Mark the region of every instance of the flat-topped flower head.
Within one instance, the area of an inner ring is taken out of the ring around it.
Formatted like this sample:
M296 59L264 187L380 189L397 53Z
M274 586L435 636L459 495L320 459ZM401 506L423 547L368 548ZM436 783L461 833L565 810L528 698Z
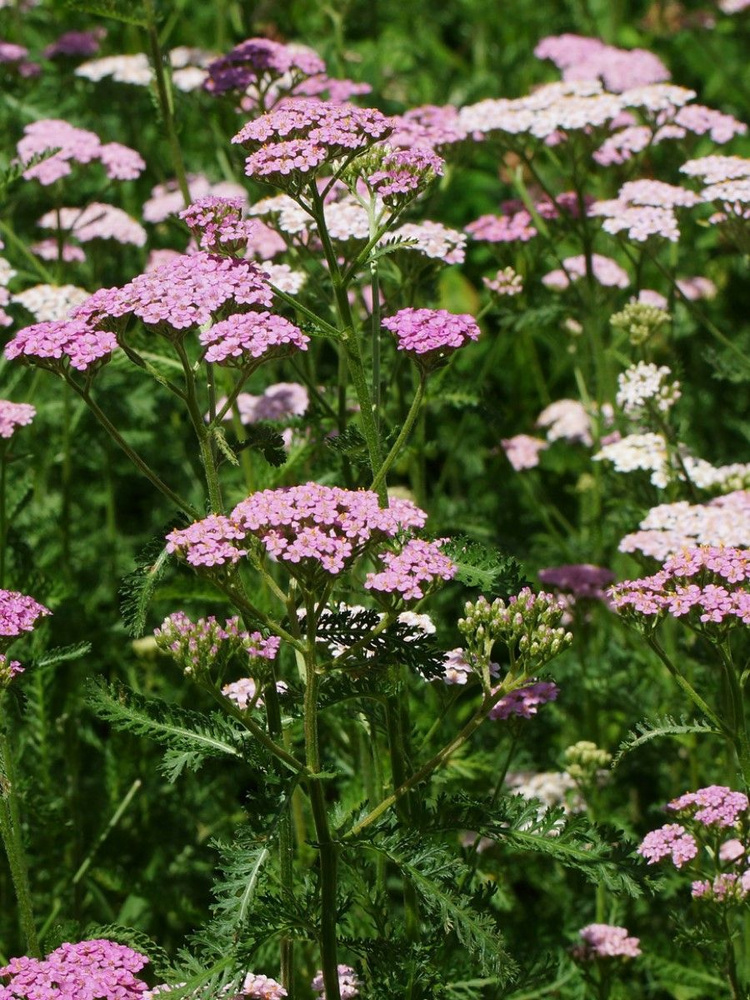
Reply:
M341 574L368 546L384 543L406 529L423 527L427 515L408 500L392 499L389 508L380 508L377 494L369 491L351 491L310 482L300 486L259 491L237 505L229 517L213 515L184 529L172 531L167 537L167 550L181 555L191 565L213 567L236 563L244 553L243 540L257 539L269 554L286 564L289 571L296 575L322 570L331 575Z
M112 179L129 180L138 178L147 165L135 150L117 143L103 144L95 133L75 127L60 119L44 119L27 125L17 147L17 152L21 161L25 162L38 155L53 150L57 151L41 162L26 169L23 175L26 179L35 179L44 185L49 185L71 173L71 163L87 164L97 160L104 166L107 176Z
M193 202L179 214L190 229L200 249L214 253L239 254L245 247L254 230L254 223L248 220L242 220L243 200L239 198L221 198L214 195L208 195Z
M121 288L103 289L95 293L73 314L78 318L84 318L97 325L131 315L168 337L181 336L189 329L203 325L243 306L271 306L272 294L263 272L253 262L202 252L188 255L180 255L137 277Z
M91 371L107 361L118 347L115 335L107 331L97 330L83 319L40 322L20 330L6 346L4 353L8 359L15 359L60 373L68 366L79 371Z
M36 409L31 404L17 403L7 400L0 400L0 438L10 439L19 427L26 426L31 423L36 414Z
M367 574L364 588L384 594L392 594L404 601L420 600L436 581L452 579L457 570L456 564L441 551L444 539L433 541L412 539L397 553L388 552L381 555L381 560L386 568L383 572Z
M647 834L638 849L638 853L645 858L650 865L669 857L675 866L679 869L698 855L698 845L694 837L681 824L667 824Z
M281 984L267 976L248 973L243 983L241 990L241 996L247 997L250 1000L281 1000L288 995L287 991Z
M299 350L306 351L310 338L287 319L265 311L234 314L200 334L200 342L207 347L205 358L208 362L245 367L261 359L280 358Z
M600 79L608 91L618 93L637 87L670 80L670 73L658 57L644 49L625 50L608 45L596 38L571 34L544 37L536 46L533 54L540 59L550 59L563 72L563 80L583 80Z
M686 501L659 505L651 509L639 526L639 530L625 536L620 543L619 550L625 552L640 552L661 562L685 548L693 548L704 545L720 547L750 548L750 490L736 490L703 504L691 504Z
M555 683L546 681L533 681L503 695L488 713L489 718L495 720L506 720L512 716L516 716L528 719L536 715L540 706L558 698L559 688ZM502 688L497 688L498 693Z
M92 202L82 208L72 207L65 207L45 213L38 221L37 225L42 229L62 230L66 236L73 236L78 242L83 243L98 239L111 239L123 244L144 246L147 238L146 230L139 223L120 208L106 203Z
M228 53L211 62L208 66L208 76L204 84L205 90L217 96L230 92L243 92L258 86L260 82L268 83L281 77L287 77L287 90L292 90L303 78L325 73L325 63L316 53L306 47L284 44L265 38L248 38L237 45Z
M280 640L273 636L266 638L258 632L250 633L240 628L239 620L236 616L220 624L215 617L201 618L194 622L183 612L177 612L168 616L154 634L158 647L173 657L177 663L186 674L193 674L223 666L231 656L243 653L252 658L275 659L279 648Z
M688 792L669 802L668 808L685 816L691 817L693 821L705 826L734 827L747 811L750 801L745 793L734 791L726 786L712 785L700 789L695 792Z
M445 161L428 147L413 147L406 149L397 149L386 152L381 158L377 169L367 173L367 183L389 207L403 206L423 191L438 177L444 173Z
M381 239L382 246L397 241L408 241L409 245L402 248L404 252L414 251L443 264L464 263L467 237L461 232L431 220L426 220L420 223L410 222L392 230Z
M587 276L588 265L586 256L578 255L566 258L561 262L562 267L547 273L542 279L542 283L551 288L562 291L568 288L571 283ZM592 254L590 258L591 277L604 287L626 288L630 283L630 277L624 269L611 258L598 254Z
M580 961L592 961L597 959L618 958L634 958L640 956L641 952L639 938L629 936L628 930L623 927L605 924L591 924L581 929L579 933L583 943L573 949L573 956Z
M74 308L80 305L89 298L90 293L81 287L68 284L62 285L37 284L11 296L11 301L22 306L38 321L43 322L66 320Z
M432 368L441 364L452 351L471 341L479 339L480 329L473 317L468 314L454 314L442 309L435 310L429 309L406 308L383 320L382 325L396 336L398 349L409 354L425 368Z
M355 971L352 967L340 963L337 968L340 995L342 1000L351 1000L359 995L359 981ZM326 1000L326 995L325 991L322 971L319 971L316 975L311 984L313 991L320 993L320 1000Z
M43 959L25 957L14 958L0 970L0 979L7 979L6 986L0 986L0 996L5 1000L79 1000L85 997L94 1000L141 1000L148 987L136 974L149 962L146 957L126 946L103 938L73 944L64 943Z
M681 551L670 557L659 572L650 577L626 581L612 588L610 593L614 606L622 612L658 619L668 614L673 617L689 616L696 627L717 624L727 626L750 623L750 550L705 546Z

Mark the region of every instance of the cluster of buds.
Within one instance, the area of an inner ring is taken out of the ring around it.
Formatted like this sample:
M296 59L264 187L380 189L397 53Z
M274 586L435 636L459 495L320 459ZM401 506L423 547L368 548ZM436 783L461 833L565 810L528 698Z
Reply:
M663 309L657 306L641 302L631 302L621 311L613 315L609 321L615 330L625 332L632 346L639 346L644 344L654 336L670 319L669 314Z
M154 634L158 648L172 656L185 674L198 676L209 672L220 673L232 657L243 653L253 659L258 658L272 660L276 657L280 643L279 637L264 638L259 632L250 633L240 629L239 620L236 616L228 620L222 625L212 616L194 622L181 611L168 616Z
M565 767L567 772L579 787L591 786L599 783L602 778L606 776L604 769L608 767L612 760L612 755L592 742L583 740L567 748L564 753Z
M565 603L559 598L544 592L535 595L529 588L525 588L507 601L498 598L490 604L483 595L474 603L467 603L464 617L458 621L458 629L466 639L467 647L480 663L489 663L491 651L497 641L503 642L510 652L511 674L536 672L571 644L572 634L559 625L565 612ZM522 661L520 670L515 666L518 660Z

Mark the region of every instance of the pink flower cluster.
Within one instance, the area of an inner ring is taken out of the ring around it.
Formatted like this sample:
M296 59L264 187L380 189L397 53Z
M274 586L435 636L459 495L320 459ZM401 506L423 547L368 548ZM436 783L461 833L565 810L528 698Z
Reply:
M58 372L63 370L65 361L75 370L86 371L97 363L106 361L117 348L116 338L112 332L96 330L82 319L39 322L23 329L5 346L5 356L11 360L17 358Z
M566 258L562 261L562 267L549 272L542 277L542 282L545 286L558 290L565 290L570 286L571 282L586 277L587 269L587 263L585 255L579 255ZM610 287L626 288L630 283L630 278L625 270L611 258L596 253L591 255L591 272L594 279L603 286Z
M567 564L543 569L539 571L538 576L542 583L573 595L578 599L606 600L605 588L613 582L615 575L610 569L589 564Z
M306 350L310 338L287 319L265 311L258 312L235 313L200 334L200 342L207 347L205 358L208 362L246 367L254 359L285 356L295 350Z
M563 72L563 80L579 80L600 79L608 91L620 93L634 87L645 86L671 79L669 72L657 56L643 49L625 50L608 45L598 39L571 34L565 34L558 36L549 36L540 40L533 53L540 59L550 59Z
M251 221L242 219L243 200L238 198L220 198L214 195L208 195L192 203L178 215L186 222L201 249L214 253L238 254L245 247L256 225Z
M262 395L254 395L247 393L239 393L235 404L242 424L251 424L261 421L280 421L291 417L304 415L309 405L309 396L305 387L298 383L277 383L265 389ZM217 401L217 412L222 409L227 399L223 398Z
M697 614L701 623L722 623L729 624L737 619L750 624L750 590L745 588L750 578L750 550L706 546L685 550L669 558L664 564L662 570L650 577L624 582L612 588L610 592L614 605L618 610L627 609L646 616L658 616L664 613L677 617L689 614Z
M748 808L750 801L744 793L734 791L726 786L713 785L702 788L695 792L688 792L668 803L668 809L690 817L694 822L707 826L714 826L722 828L734 827Z
M515 471L521 471L537 467L540 461L539 456L540 452L547 449L549 445L546 440L525 434L519 434L509 438L501 439L501 445L510 463Z
M81 1000L85 997L95 1000L139 1000L148 988L146 983L135 976L149 961L145 956L123 945L104 939L96 939L75 944L65 943L41 960L27 957L15 958L0 970L0 979L8 979L7 985L0 985L0 1000Z
M351 1000L359 995L359 988L360 984L354 969L347 965L339 964L337 968L341 1000ZM322 971L319 971L313 980L311 986L314 992L320 993L320 1000L326 1000Z
M417 600L422 599L432 584L441 579L450 581L458 568L441 550L442 543L446 540L428 541L413 538L397 553L384 553L380 557L386 568L383 572L368 574L364 585L366 589L398 595L404 601Z
M183 196L177 181L172 179L162 184L158 184L152 188L150 198L143 204L143 220L150 223L158 223L179 212L184 208ZM244 205L247 200L247 193L241 185L231 182L220 182L213 184L203 174L188 174L187 179L188 192L192 201L195 202L207 196L212 196L232 199L239 198Z
M245 173L249 176L256 176L283 183L289 175L308 175L326 162L345 156L350 157L365 150L378 140L387 138L392 129L389 119L375 109L362 109L349 105L341 105L323 101L290 98L281 107L247 123L234 137L232 141L243 145L251 154L246 161Z
M257 492L236 506L229 517L213 515L184 529L171 532L167 537L167 550L181 555L190 565L211 567L237 562L244 552L234 543L250 536L258 538L270 554L288 564L293 572L320 568L333 575L340 573L371 543L393 537L401 530L423 527L427 515L408 500L393 499L388 508L379 508L377 493L366 491L351 491L310 482L300 486Z
M624 183L616 199L596 202L591 207L591 215L604 217L603 230L611 234L626 232L629 238L637 242L644 242L654 235L676 243L679 238L679 230L675 212L676 207L691 207L701 202L699 196L683 188L660 181L643 179Z
M430 148L422 146L396 150L386 153L378 169L367 176L367 182L387 206L402 205L426 188L437 177L444 174L445 161Z
M680 868L698 855L698 846L694 837L681 824L667 824L647 834L637 851L647 860L649 864L653 864L665 858L671 858L675 867Z
M23 162L51 150L58 150L53 155L24 171L25 179L37 179L42 185L49 185L71 173L71 163L87 164L93 161L100 161L110 179L129 180L138 178L146 165L140 155L130 148L118 143L103 144L95 133L75 127L62 120L54 119L45 119L33 122L25 127L23 137L17 145L18 157Z
M573 955L577 960L590 961L603 958L633 958L641 955L639 938L628 936L628 929L619 926L603 924L590 924L580 930L579 934L584 943L573 949Z
M272 294L262 271L252 262L210 254L202 251L191 255L181 255L132 280L121 288L100 289L75 311L74 316L97 325L109 319L133 315L141 319L145 325L158 328L168 335L178 334L193 327L205 325L224 309L247 305L271 306Z
M531 718L537 714L539 706L557 699L559 692L558 686L552 682L540 681L532 681L506 694L498 700L488 714L489 718L495 720L506 720L511 716L519 716L525 718Z
M65 207L45 213L37 223L40 228L47 229L62 230L65 235L71 235L82 244L96 239L112 239L120 243L144 247L147 237L145 229L135 220L120 208L106 203L93 202L83 208ZM57 259L56 239L54 259Z
M281 984L267 976L248 973L242 986L241 994L253 1000L280 1000L288 995L287 991Z
M36 414L36 410L31 404L17 403L6 400L0 400L0 438L10 439L18 427L30 425Z
M26 632L32 631L38 618L52 614L50 610L29 596L16 591L0 590L0 649L7 648L13 640Z
M467 138L467 133L458 123L458 109L452 105L441 106L425 105L407 110L404 114L392 118L394 130L388 141L393 147L406 148L427 146L437 150L459 143Z
M213 616L201 618L194 622L183 612L177 612L168 616L154 633L158 646L173 657L187 673L193 673L196 669L209 666L222 653L229 655L234 651L243 651L251 658L276 659L281 641L277 636L263 637L260 632L250 633L240 628L239 620L236 616L226 620L223 626Z
M406 308L383 320L382 325L396 336L398 349L412 354L429 362L443 358L446 352L457 349L469 341L478 339L480 330L474 318L467 314L454 314L442 309L434 310L423 308Z

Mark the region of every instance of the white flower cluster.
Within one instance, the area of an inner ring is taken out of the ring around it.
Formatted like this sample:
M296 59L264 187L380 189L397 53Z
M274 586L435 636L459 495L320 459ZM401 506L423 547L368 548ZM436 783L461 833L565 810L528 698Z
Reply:
M593 461L611 461L618 472L630 472L638 470L651 471L651 484L663 489L672 481L687 479L700 489L741 489L750 481L750 463L736 463L717 467L702 459L692 456L684 445L680 444L670 453L663 435L650 432L629 435L603 446L599 452L593 456Z
M660 413L667 413L681 395L679 381L667 381L672 371L666 366L657 367L654 363L639 362L629 368L618 376L618 388L616 402L625 415L633 419L640 419L648 413L649 406L654 406Z
M416 251L430 258L442 260L445 264L464 263L467 238L465 234L436 222L427 220L421 223L408 223L391 232L382 242L387 243L396 240L405 240L416 241L408 249Z
M91 294L84 289L70 284L58 286L46 284L38 284L12 296L12 301L21 305L40 322L57 321L68 318L70 311L75 307L83 303Z
M659 505L651 509L639 526L639 530L625 536L618 545L621 552L640 552L662 562L683 549L705 545L750 548L750 491L738 490L716 498L705 504L691 504L685 501Z

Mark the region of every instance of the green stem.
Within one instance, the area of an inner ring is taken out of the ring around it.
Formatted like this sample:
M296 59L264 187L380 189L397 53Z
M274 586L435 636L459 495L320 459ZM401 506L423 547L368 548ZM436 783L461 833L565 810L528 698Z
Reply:
M399 454L409 435L418 415L424 396L426 377L425 373L421 371L418 386L405 421L397 438L389 453L371 484L370 489L379 492L381 485L385 485L388 472Z
M173 490L158 476L138 453L127 443L113 424L90 395L88 391L80 386L69 376L65 376L66 382L84 401L98 421L131 461L154 486L178 508L194 520L199 520L202 516L194 507Z
M164 59L156 26L153 0L145 0L148 17L148 34L151 59L154 68L157 96L170 150L173 166L183 200L186 208L191 201L182 153L175 127L173 108L173 95L170 82L164 71Z
M6 556L7 534L7 500L6 496L7 480L7 457L8 447L7 442L3 442L0 446L0 588L4 587L5 583Z
M213 432L206 426L198 399L196 383L193 369L183 343L176 340L175 348L182 364L185 381L185 400L189 416L197 438L208 491L210 508L213 513L221 513L224 509L213 441Z
M386 719L389 749L394 788L398 788L405 784L409 776L409 772L400 707L396 697L390 697L386 704ZM406 937L413 941L419 940L420 930L419 902L417 893L411 880L405 877L403 887ZM396 810L403 825L408 828L413 825L412 803L407 795L403 802L396 802Z
M14 764L6 730L0 722L0 833L8 860L17 902L19 923L25 940L27 954L32 957L41 957L28 876L28 866L22 836L20 810L17 795ZM0 705L0 709L5 713L5 706Z
M326 995L333 1000L341 1000L338 977L337 942L337 846L331 838L322 783L318 780L307 781L320 861L321 911L320 943L322 972ZM307 769L314 775L320 772L321 768L318 726L317 696L319 681L315 660L316 628L315 601L309 593L306 597L306 613L307 645L304 653L306 681L304 704L304 726Z
M677 669L658 642L655 636L647 636L647 643L657 655L681 688L706 717L710 720L717 729L734 742L734 736L724 723L708 705L687 680Z
M453 739L428 761L374 808L358 823L353 826L346 837L355 837L393 806L407 793L427 778L438 768L445 764L450 758L473 734L481 725L490 709L497 700L497 696L490 693L483 700L479 709Z

